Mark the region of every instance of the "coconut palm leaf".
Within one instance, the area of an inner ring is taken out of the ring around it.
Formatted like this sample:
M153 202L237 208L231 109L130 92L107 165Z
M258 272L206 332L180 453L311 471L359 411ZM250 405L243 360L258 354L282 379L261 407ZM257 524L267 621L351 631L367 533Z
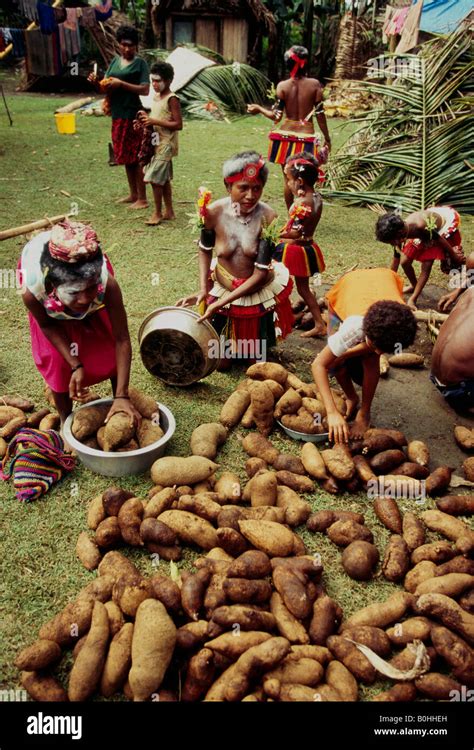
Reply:
M341 199L349 203L377 204L409 211L419 210L437 203L448 203L467 213L474 213L474 179L472 167L472 147L474 132L472 76L474 71L471 36L467 28L452 35L435 39L422 45L419 54L402 56L406 71L417 69L420 75L400 77L391 84L371 80L354 82L354 88L378 95L382 104L360 120L361 126L350 138L328 165L328 186L323 192L328 196Z
M269 84L268 79L259 71L245 64L238 63L231 65L218 65L207 68L202 71L179 92L182 108L189 116L213 119L218 115L227 117L242 114L246 111L246 104L252 102L263 103L266 99L266 94Z

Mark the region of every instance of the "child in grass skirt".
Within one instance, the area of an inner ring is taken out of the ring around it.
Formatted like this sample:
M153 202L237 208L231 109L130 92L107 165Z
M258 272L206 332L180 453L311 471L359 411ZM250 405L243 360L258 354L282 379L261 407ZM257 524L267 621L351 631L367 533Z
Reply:
M316 299L309 285L309 279L316 274L321 274L325 269L325 263L321 250L313 239L313 234L322 214L322 200L320 194L314 191L314 186L318 178L318 163L312 155L306 155L302 157L290 157L285 166L285 176L289 187L294 197L294 201L289 211L289 219L279 236L284 241L277 245L274 257L275 261L282 261L295 279L298 292L308 307L313 317L314 327L300 336L304 337L323 337L327 334L326 326Z
M410 294L407 304L413 309L417 309L416 302L428 280L434 260L441 260L441 270L448 274L452 268L460 267L464 260L460 230L460 215L450 206L436 206L409 214L404 221L398 213L386 213L379 218L376 225L376 236L378 240L394 245L394 257L391 270L397 270L400 262L400 250L403 256L400 263L410 283L403 291ZM418 279L413 269L413 260L421 262L421 272Z

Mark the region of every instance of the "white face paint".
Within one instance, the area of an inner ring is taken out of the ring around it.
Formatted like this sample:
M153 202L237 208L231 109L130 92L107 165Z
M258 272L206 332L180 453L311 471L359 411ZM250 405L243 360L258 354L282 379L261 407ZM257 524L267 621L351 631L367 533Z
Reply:
M166 85L166 83L159 77L153 77L152 75L151 79L153 86L154 90L160 92L160 93L165 89Z
M91 279L83 281L77 281L60 284L56 289L57 298L65 305L70 306L75 304L78 294L91 287ZM96 284L92 285L95 290L96 286L99 282L98 278Z

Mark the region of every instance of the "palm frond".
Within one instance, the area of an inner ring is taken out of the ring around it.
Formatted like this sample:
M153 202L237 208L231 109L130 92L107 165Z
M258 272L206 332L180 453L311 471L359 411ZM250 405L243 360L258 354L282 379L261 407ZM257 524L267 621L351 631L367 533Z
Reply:
M472 172L472 145L474 137L472 78L474 70L471 35L468 29L461 29L452 35L435 39L423 44L418 55L404 55L405 70L412 70L416 60L417 75L400 77L390 84L371 80L354 82L355 88L381 96L382 104L361 119L361 125L328 165L328 187L323 190L326 196L345 200L350 203L377 204L409 211L418 210L437 203L448 203L467 213L474 213L474 180Z
M216 65L203 70L179 92L183 111L191 117L202 117L208 119L215 119L215 117L230 117L245 113L247 104L253 102L262 103L266 100L269 81L261 72L250 66L242 63L235 63L231 65Z

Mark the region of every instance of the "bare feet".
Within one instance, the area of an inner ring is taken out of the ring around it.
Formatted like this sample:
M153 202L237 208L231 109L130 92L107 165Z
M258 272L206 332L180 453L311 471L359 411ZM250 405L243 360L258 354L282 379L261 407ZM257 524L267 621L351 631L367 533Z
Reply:
M162 215L158 215L155 211L150 218L149 220L145 221L145 224L151 226L155 226L159 225L162 221L164 217Z
M114 202L117 204L131 204L135 203L137 199L136 196L129 195L129 196L124 197L119 199Z
M413 297L410 297L407 301L408 308L409 307L414 311L416 311L418 309L414 300Z
M350 421L354 416L357 410L359 403L359 399L358 397L351 399L346 397L345 401L346 403L346 414L345 416L347 421Z
M354 421L350 426L350 437L354 439L358 439L362 438L364 433L369 429L370 423L370 419L362 416L359 413Z
M166 212L163 215L163 220L168 221L175 220L176 218L175 214L174 213L170 213Z
M411 285L407 285L403 287L403 293L406 294L412 294L414 290L414 287Z
M300 334L300 337L304 338L308 338L313 337L323 338L327 336L327 326L323 323L318 325L313 328L305 332Z
M127 207L131 210L139 210L148 208L149 206L148 202L145 200L137 200L129 206Z

